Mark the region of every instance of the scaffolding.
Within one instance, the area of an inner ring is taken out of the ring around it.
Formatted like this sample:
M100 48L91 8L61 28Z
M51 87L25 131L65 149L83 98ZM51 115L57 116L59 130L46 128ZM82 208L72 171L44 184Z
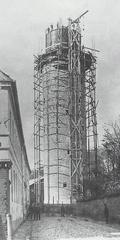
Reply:
M74 21L69 19L68 31L69 41L69 48L68 55L69 63L68 68L70 76L69 87L69 105L70 127L70 132L71 154L71 199L75 196L82 199L86 197L85 186L85 180L90 179L92 174L91 165L95 172L95 176L97 176L97 131L96 108L96 61L95 50L93 50L86 48L82 45L82 40L81 33L80 20L83 15L87 13L87 11Z
M74 21L70 19L67 28L58 24L56 29L53 29L53 26L47 29L46 36L46 46L45 53L37 56L35 56L34 63L34 164L35 180L34 189L36 197L36 202L40 202L40 183L39 179L41 166L44 165L44 202L50 204L54 202L57 203L70 203L79 198L84 198L86 194L85 189L85 180L91 178L91 164L95 169L95 174L97 177L97 131L96 108L96 59L95 52L82 46L82 40L80 22L82 16L87 13L87 11Z
M96 106L97 108L96 99L96 59L95 50L91 50L91 52L89 52L89 56L91 57L91 66L87 70L85 73L85 84L86 94L85 92L86 98L86 119L87 143L87 174L89 181L93 176L93 171L96 178L97 177L98 171L97 152L97 125ZM84 55L86 51L84 48Z
M42 164L41 157L42 147L43 129L42 124L43 118L42 114L43 110L43 100L42 93L43 95L42 88L42 80L40 72L40 66L38 66L37 61L38 63L38 59L35 55L34 64L34 198L36 204L40 203L40 180Z

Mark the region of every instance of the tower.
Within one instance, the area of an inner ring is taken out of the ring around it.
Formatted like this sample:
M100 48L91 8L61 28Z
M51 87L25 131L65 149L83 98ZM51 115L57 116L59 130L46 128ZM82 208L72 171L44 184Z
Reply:
M82 40L80 24L80 19L86 12L74 21L73 22L70 18L68 26L62 26L58 23L56 28L51 27L47 29L46 34L45 53L35 57L34 66L34 149L35 169L39 180L39 172L42 163L44 166L44 203L52 204L53 203L69 203L85 196L85 181L90 175L90 168L91 156L90 152L94 151L94 160L97 168L97 131L96 116L95 87L96 81L95 77L96 63L96 59L92 51L82 46ZM35 185L36 198L39 202L39 196L40 188L39 183Z

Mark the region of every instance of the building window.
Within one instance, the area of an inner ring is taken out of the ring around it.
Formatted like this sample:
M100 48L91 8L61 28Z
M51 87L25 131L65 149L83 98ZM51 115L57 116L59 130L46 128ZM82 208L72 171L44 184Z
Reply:
M13 200L15 203L15 169L13 172L13 187L14 185L13 190Z
M13 170L11 168L11 197L13 203Z
M70 152L69 148L68 150L67 148L67 154L71 153Z
M11 120L12 122L11 117L11 110L10 113L10 122L9 123L10 135L11 137L12 127Z
M67 183L65 181L63 184L63 188L67 187Z

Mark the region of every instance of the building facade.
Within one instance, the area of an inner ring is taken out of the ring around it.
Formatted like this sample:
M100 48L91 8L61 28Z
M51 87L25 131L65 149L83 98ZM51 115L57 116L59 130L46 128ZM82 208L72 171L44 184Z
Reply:
M12 219L12 226L13 232L22 221L26 215L29 204L29 183L30 169L27 156L24 138L21 120L20 113L18 98L16 84L10 77L1 71L0 72L0 190L1 188L0 197L0 214L2 217L3 224L6 224L6 214L10 212Z

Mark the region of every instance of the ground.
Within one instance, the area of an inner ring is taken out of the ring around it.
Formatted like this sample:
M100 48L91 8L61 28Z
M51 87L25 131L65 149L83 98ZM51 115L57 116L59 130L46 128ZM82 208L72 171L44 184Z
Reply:
M96 222L92 220L84 218L64 217L57 216L49 217L42 215L40 220L38 221L28 220L30 221L25 221L20 227L13 237L13 240L82 240L80 239L87 240L109 240L107 239L116 240L120 240L120 233L119 226L117 225L113 225L107 224L103 222Z

